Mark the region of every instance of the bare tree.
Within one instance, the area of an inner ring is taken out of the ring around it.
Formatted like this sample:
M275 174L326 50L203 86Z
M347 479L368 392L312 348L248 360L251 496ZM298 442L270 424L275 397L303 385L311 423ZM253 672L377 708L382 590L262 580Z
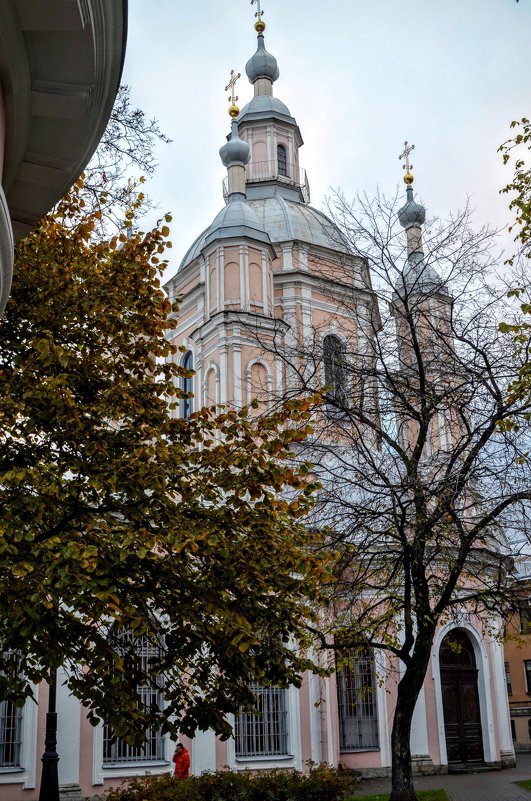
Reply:
M329 622L320 633L322 647L340 652L368 646L381 654L387 670L396 670L398 687L392 731L392 801L414 801L410 740L413 711L425 678L436 628L462 613L482 619L485 627L500 632L500 620L508 605L515 534L525 538L530 527L531 467L527 458L531 398L508 396L507 388L528 353L498 333L498 320L507 318L511 310L504 308L506 290L494 273L494 233L471 228L469 208L446 222L434 222L424 228L425 213L408 186L407 203L397 213L398 201L361 198L351 206L339 193L330 201L329 212L354 254L344 258L342 278L324 257L320 266L321 296L333 297L337 310L309 334L297 332L295 321L283 319L277 338L261 344L283 361L289 395L324 391L316 432L300 455L311 460L322 486L311 524L328 531L327 546L337 552L337 579L333 587ZM357 290L352 279L355 268L366 284ZM290 337L281 327L292 324ZM336 333L329 334L334 315Z
M138 194L139 184L143 184L146 178L152 176L157 166L155 151L156 144L160 142L168 144L172 141L161 131L158 121L153 118L148 118L143 110L131 104L130 89L127 85L120 85L109 122L94 156L85 171L83 194L87 212L97 211L101 213L102 225L121 227L124 213L133 219L133 209ZM150 200L141 195L142 213L146 213L153 205ZM135 208L138 216L138 204Z

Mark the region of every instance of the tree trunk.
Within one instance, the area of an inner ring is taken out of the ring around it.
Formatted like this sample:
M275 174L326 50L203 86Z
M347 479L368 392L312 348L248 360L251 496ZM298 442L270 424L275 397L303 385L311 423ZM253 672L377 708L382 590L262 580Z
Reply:
M431 647L432 638L428 637L422 645L417 638L413 659L413 665L408 667L398 685L397 702L394 716L391 739L392 761L392 790L389 801L417 801L413 783L411 760L410 740L412 719L416 703L425 678Z

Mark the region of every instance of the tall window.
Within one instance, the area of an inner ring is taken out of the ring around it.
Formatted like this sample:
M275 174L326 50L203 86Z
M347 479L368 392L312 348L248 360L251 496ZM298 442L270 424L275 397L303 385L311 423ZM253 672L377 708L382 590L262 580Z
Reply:
M505 674L507 691L508 695L512 695L512 686L510 670L510 664L507 662L504 663L505 667Z
M21 741L22 719L22 710L18 708L10 701L3 701L0 705L0 769L11 768L16 768L21 766Z
M531 607L528 600L528 602L521 605L519 609L520 627L520 633L525 634L531 634Z
M524 666L526 685L526 692L531 694L531 660L524 660Z
M159 762L165 760L164 745L164 740L160 730L149 728L146 733L146 739L143 745L138 747L130 745L123 739L115 736L110 725L104 724L103 765L123 765L131 763ZM142 670L148 670L150 661L160 656L160 648L152 639L145 635L136 639L129 630L120 634L124 652L130 652L132 646L137 657L140 661ZM155 705L160 707L163 703L162 680L160 688L141 686L137 688L139 705L145 708Z
M276 687L262 687L258 685L252 685L251 689L255 696L256 706L260 713L259 717L253 713L242 712L237 718L235 729L236 757L279 756L288 754L287 707L286 700L286 690Z
M287 151L285 146L280 143L277 147L277 158L278 172L279 176L288 176L287 159Z
M345 345L340 338L334 335L328 335L324 338L323 345L324 377L326 386L329 388L327 394L327 413L331 416L344 414L348 408L347 376L346 367L346 349Z
M371 651L366 647L355 652L336 674L339 712L340 742L340 750L348 751L378 748L379 744L374 661Z
M190 417L194 410L193 405L193 397L187 397L182 399L182 417L186 419ZM186 393L193 393L194 383L194 376L184 377L181 378L181 389ZM193 355L191 351L187 351L182 362L182 367L186 370L192 371L194 369L193 362Z

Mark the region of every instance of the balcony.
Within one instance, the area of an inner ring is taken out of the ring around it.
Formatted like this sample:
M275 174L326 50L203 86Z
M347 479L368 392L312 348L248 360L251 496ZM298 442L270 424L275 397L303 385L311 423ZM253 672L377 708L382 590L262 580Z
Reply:
M310 188L306 172L304 169L292 164L286 164L283 169L279 169L278 163L275 159L271 161L257 162L250 162L246 167L246 184L252 184L264 182L273 182L273 181L300 189L303 201L306 205L310 203ZM228 199L228 178L223 179L223 196L226 203Z

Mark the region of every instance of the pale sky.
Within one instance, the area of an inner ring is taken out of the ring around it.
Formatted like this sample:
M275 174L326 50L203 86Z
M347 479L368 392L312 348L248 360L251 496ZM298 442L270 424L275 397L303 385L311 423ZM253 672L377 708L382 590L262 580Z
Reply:
M416 196L427 206L429 216L444 217L463 206L468 194L476 211L475 224L503 225L511 220L507 198L497 192L510 179L510 171L502 166L497 148L509 135L510 120L531 115L531 0L391 0L263 0L266 47L278 60L281 76L274 86L274 95L284 102L297 120L305 143L300 153L300 163L308 172L313 205L320 210L331 187L341 189L349 199L359 193L374 194L376 187L391 195L403 178L398 156L406 139L416 145L412 157ZM245 74L245 64L256 50L255 7L249 0L129 0L130 18L124 82L131 85L133 102L157 120L173 142L158 149L159 168L147 191L160 205L160 212L172 211L172 262L166 277L172 276L189 245L223 207L221 184L226 173L217 153L230 129L226 87L231 69L243 74L237 86L240 108L254 96Z

